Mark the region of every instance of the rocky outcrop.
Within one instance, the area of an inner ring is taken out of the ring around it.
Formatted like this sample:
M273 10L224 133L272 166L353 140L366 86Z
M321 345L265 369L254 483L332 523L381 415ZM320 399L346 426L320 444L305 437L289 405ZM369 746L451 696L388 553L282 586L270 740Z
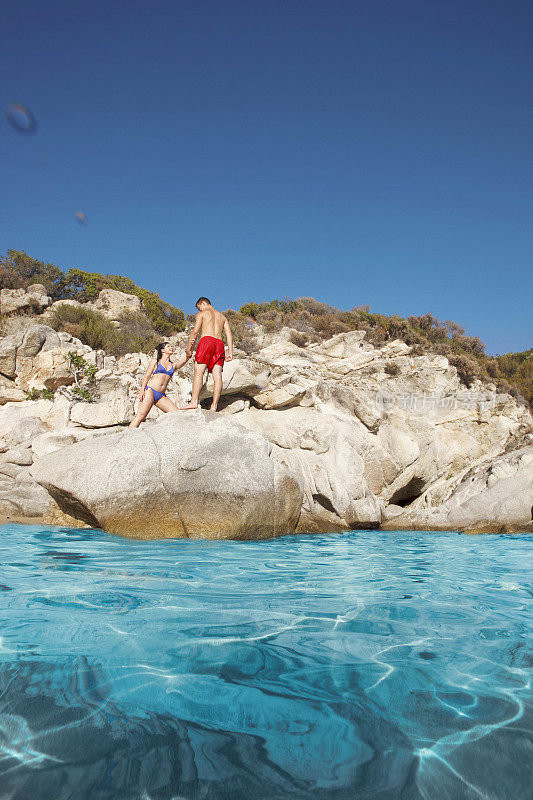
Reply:
M263 411L253 408L238 414L236 418L239 423L256 431L272 443L272 456L299 477L303 493L302 512L298 528L301 532L330 531L358 528L377 528L381 521L382 501L372 493L365 474L364 447L364 430L347 419L326 415L317 409L293 407L281 413L273 410Z
M468 530L474 532L495 532L531 529L533 514L533 444L529 444L473 467L460 476L435 484L405 510L399 507L391 507L385 527L395 529L396 527L429 530Z
M510 441L531 429L531 414L507 394L497 394L494 387L475 382L469 390L461 384L456 371L442 355L410 356L410 348L399 340L377 349L365 342L363 331L337 335L323 344L300 348L287 338L268 344L258 355L244 359L238 371L247 377L239 393L250 402L236 418L240 423L260 432L273 443L273 456L297 473L305 493L299 530L338 530L357 527L374 528L387 521L388 506L403 509L448 475L457 475L482 460L496 458Z
M24 391L17 387L14 381L0 374L0 406L10 402L16 402L25 400L26 398Z
M301 492L297 479L285 468L269 455L269 445L263 437L210 412L199 411L187 415L169 414L154 424L138 430L129 429L65 447L37 460L31 470L32 478L47 490L61 510L88 523L113 533L140 538L186 537L191 538L268 538L294 531L300 514Z
M91 304L87 304L111 320L118 321L123 313L133 312L137 312L141 310L141 302L138 296L125 293L110 289L101 290L97 299Z
M252 356L237 351L234 360L226 363L219 418L229 417L268 444L270 459L297 476L303 499L297 530L306 532L399 526L404 527L484 528L485 524L472 499L463 500L461 482L516 452L533 426L530 411L508 394L497 393L494 386L475 382L468 388L461 384L455 368L441 355L413 356L410 347L398 339L378 349L367 342L363 331L346 332L319 344L298 345L297 332L285 328L274 336L255 328L260 350ZM27 327L0 339L0 411L0 458L4 495L15 497L23 477L27 488L31 467L19 453L16 461L8 461L7 454L12 448L29 447L34 459L83 441L83 445L131 421L139 386L150 356L132 353L118 359L90 349L70 335L30 321ZM66 388L73 381L65 356L73 350L98 369L91 390L93 402L79 401ZM523 505L493 504L495 525L527 526L533 499L528 482L520 483L524 496ZM189 398L193 365L191 361L175 374L166 394L178 405ZM20 402L31 389L56 391L53 401ZM208 404L213 390L209 378L200 397ZM178 350L185 346L186 332L171 340ZM153 408L143 431L162 414ZM520 460L520 475L531 470L531 462ZM485 504L489 495L480 488L479 503ZM511 491L512 482L503 483L501 492Z
M45 308L50 305L51 299L47 294L45 287L41 284L34 284L25 289L2 289L0 293L0 313L7 316L22 311L32 311L37 312Z
M30 323L27 328L4 337L0 342L0 404L26 399L26 392L33 389L54 391L61 387L70 386L75 380L68 363L68 353L73 352L83 356L91 363L96 364L98 354L67 333L57 332L47 325Z

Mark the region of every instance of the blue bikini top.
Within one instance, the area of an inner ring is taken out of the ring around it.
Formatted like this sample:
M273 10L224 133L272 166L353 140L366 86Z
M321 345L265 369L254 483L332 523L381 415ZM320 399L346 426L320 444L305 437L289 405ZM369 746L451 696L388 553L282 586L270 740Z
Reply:
M155 369L153 374L159 373L163 373L167 375L172 377L173 374L175 370L174 369L173 364L168 372L161 364L162 363L158 363L156 369Z

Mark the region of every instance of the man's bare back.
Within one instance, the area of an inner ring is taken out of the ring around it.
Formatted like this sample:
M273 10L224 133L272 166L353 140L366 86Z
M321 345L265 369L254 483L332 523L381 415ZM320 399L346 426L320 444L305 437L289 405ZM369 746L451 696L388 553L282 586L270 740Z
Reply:
M233 340L231 330L227 318L220 312L212 306L208 300L201 297L197 304L198 312L196 315L194 327L190 334L186 351L189 358L191 356L194 345L199 334L201 339L208 336L222 340L222 332L225 331L228 347L228 360L231 360L233 355Z
M211 306L199 312L198 316L200 320L201 330L200 337L211 336L222 340L222 333L226 321L226 317L212 306Z
M211 409L216 411L222 388L222 372L225 360L231 361L233 357L233 338L229 323L225 315L215 309L207 298L202 297L197 302L198 311L193 329L189 337L185 356L190 359L197 338L200 333L200 341L196 353L191 402L181 409L186 410L197 408L205 370L207 369L213 374L213 400ZM223 331L226 335L228 353L226 357L222 335Z

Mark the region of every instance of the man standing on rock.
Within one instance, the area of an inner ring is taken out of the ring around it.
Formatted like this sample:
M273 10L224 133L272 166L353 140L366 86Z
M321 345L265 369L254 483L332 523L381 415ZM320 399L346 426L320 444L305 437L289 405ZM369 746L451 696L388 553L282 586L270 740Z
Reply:
M197 336L201 332L200 340L196 351L195 360L191 402L180 410L197 409L199 402L199 395L203 384L204 374L206 369L212 373L214 386L211 410L216 411L222 388L222 372L225 359L225 349L222 334L223 330L226 335L228 350L227 361L233 360L233 336L227 318L212 306L209 299L201 296L196 303L198 311L193 329L190 335L186 351L187 359L191 356Z

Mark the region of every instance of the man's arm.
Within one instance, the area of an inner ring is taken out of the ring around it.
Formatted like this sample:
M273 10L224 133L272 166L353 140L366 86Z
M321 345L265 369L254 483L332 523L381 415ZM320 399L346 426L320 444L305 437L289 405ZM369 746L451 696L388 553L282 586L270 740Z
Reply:
M231 330L229 323L227 319L225 319L223 329L226 335L228 349L228 353L227 360L231 361L233 357L233 338Z
M202 324L202 312L198 312L196 315L195 322L193 329L189 337L189 338L186 350L187 359L191 357L194 345Z

